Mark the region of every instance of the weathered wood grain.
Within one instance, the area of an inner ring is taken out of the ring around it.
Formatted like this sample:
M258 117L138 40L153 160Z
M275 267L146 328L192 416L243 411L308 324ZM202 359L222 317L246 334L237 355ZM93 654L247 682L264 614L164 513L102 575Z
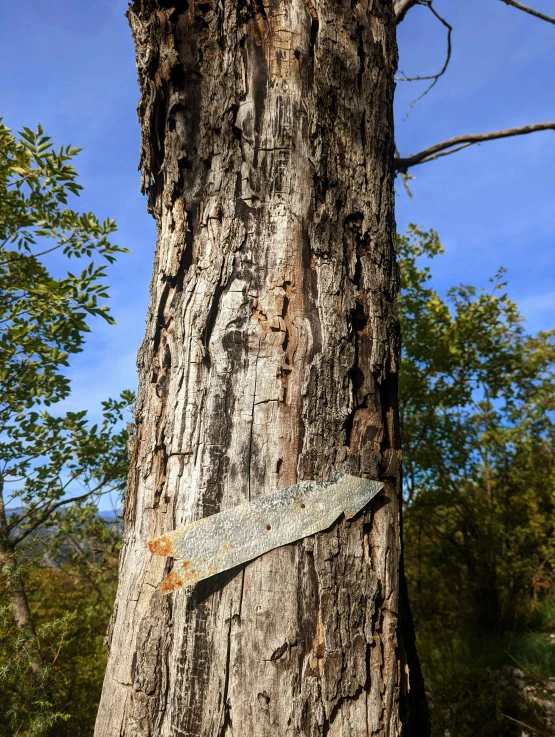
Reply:
M110 655L95 737L297 737L352 737L410 734L419 734L414 708L411 717L410 622L400 620L400 451L396 409L399 335L395 304L398 280L394 251L393 138L392 104L396 58L392 0L231 0L203 2L136 0L129 10L139 69L143 186L159 230L146 335L138 360L140 385L131 471L125 505L126 526L116 607L109 637ZM308 478L327 480L335 470L385 481L386 488L369 512L306 541L269 552L250 564L163 598L157 588L172 563L148 552L146 541L194 520Z

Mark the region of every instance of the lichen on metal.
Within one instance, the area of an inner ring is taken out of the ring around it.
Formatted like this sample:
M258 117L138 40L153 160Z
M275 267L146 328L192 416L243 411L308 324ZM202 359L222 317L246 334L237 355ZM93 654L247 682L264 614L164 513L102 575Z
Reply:
M338 473L332 482L303 481L279 491L199 520L148 542L148 547L153 554L178 558L174 568L160 586L161 593L168 593L249 561L273 549L296 541L326 529L342 514L349 519L362 510L383 487L383 483Z

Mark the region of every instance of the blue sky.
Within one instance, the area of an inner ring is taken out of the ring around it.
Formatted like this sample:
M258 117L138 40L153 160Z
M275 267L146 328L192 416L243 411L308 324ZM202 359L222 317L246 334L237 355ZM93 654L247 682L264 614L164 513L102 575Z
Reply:
M133 251L110 268L111 308L118 325L112 328L96 320L84 352L72 360L73 395L66 408L90 408L94 415L101 400L136 384L135 356L143 335L156 232L139 191L139 131L136 114L138 96L132 40L124 14L127 4L122 0L35 0L31 3L3 3L0 12L0 113L11 129L41 124L59 145L70 143L84 148L76 163L84 188L79 207L118 220L117 242ZM548 133L488 143L414 169L413 200L408 198L400 182L397 200L398 229L402 231L410 221L438 230L447 252L434 263L435 284L442 290L461 282L484 285L500 266L507 267L511 295L518 301L532 331L555 326L555 252L553 248L555 184L555 133ZM454 25L452 62L446 75L404 120L411 101L423 89L416 84L398 84L396 134L400 153L405 156L451 136L555 119L555 27L510 8L499 0L436 0L435 7ZM399 29L400 67L406 74L429 74L442 65L445 46L444 30L424 7L413 9ZM554 0L533 0L535 9L555 14Z

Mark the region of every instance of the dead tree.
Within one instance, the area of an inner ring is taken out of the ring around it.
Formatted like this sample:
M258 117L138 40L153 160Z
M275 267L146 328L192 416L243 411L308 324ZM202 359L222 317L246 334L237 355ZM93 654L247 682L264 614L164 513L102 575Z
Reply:
M311 737L426 736L430 727L403 582L401 544L401 456L396 404L400 341L395 302L399 282L395 260L394 175L455 147L474 143L468 137L395 161L392 108L397 57L395 27L413 6L432 3L407 0L363 2L218 0L214 2L134 0L128 14L136 46L141 97L139 115L142 128L141 170L158 234L146 335L138 359L140 384L129 481L125 501L126 528L120 566L120 583L108 640L110 654L95 737ZM183 525L306 479L328 480L335 470L385 482L384 490L363 513L305 541L272 550L247 565L163 596L158 585L172 569L172 559L151 555L146 542Z

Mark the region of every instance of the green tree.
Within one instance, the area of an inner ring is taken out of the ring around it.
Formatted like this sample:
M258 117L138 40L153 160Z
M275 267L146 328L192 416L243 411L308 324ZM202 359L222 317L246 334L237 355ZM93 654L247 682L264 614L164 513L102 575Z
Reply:
M412 227L398 241L402 286L400 305L404 347L400 390L406 497L405 531L407 563L412 603L421 643L420 650L435 705L435 734L505 734L488 669L523 658L516 652L554 589L555 555L555 330L528 335L516 305L508 296L503 271L491 280L490 290L464 286L453 287L443 299L431 284L431 272L422 262L443 252L437 234ZM555 667L555 654L545 638L542 662ZM534 658L524 654L532 667Z
M85 525L96 525L96 501L101 494L122 489L127 467L126 432L120 428L123 414L133 401L133 393L126 391L117 399L104 402L102 424L90 426L85 412L54 413L47 408L68 397L71 388L65 372L70 355L82 350L89 318L100 317L113 323L106 304L105 268L119 254L127 251L109 241L117 226L111 219L101 223L93 213L81 213L68 206L69 198L80 193L77 174L71 163L79 150L70 146L56 150L39 125L36 133L26 127L15 136L0 120L0 570L2 578L2 648L0 721L9 734L40 735L64 715L51 702L52 666L61 637L70 624L66 616L36 626L26 589L32 565L63 530L82 530ZM53 265L66 271L65 260L85 259L84 267L77 275L69 272L60 277L53 275L51 254L57 250L62 257ZM58 533L50 537L44 534L49 527ZM9 503L18 507L8 514Z

